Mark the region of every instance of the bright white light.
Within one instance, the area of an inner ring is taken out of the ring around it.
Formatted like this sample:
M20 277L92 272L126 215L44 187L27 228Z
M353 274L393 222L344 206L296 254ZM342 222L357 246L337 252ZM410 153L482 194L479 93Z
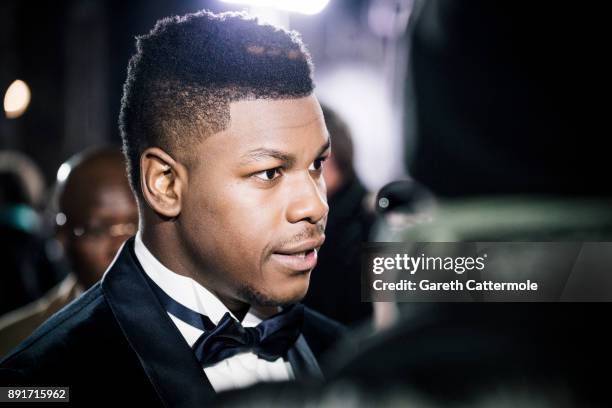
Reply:
M56 215L56 223L58 226L62 226L66 223L67 219L66 215L64 213L60 212Z
M64 182L67 178L71 170L71 166L67 163L63 163L58 170L57 175L57 182L60 183Z
M7 118L12 119L19 117L24 113L29 105L31 98L31 93L27 84L21 80L15 80L9 87L6 92L4 98L4 110Z
M289 30L289 12L267 7L248 7L248 13L252 16L257 17L260 23L264 23L269 24Z
M293 12L310 15L316 14L322 11L330 1L328 0L221 0L222 2L236 4L241 4L256 7L269 7L281 10Z

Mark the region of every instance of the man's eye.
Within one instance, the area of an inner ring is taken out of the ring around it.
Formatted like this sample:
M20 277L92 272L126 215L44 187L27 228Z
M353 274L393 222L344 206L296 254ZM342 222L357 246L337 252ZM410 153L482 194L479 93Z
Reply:
M262 180L267 182L272 181L279 177L280 177L280 168L276 168L272 169L269 169L252 175Z
M322 167L323 162L327 159L327 157L323 157L323 158L316 159L311 165L309 168L310 171L317 171L321 169Z

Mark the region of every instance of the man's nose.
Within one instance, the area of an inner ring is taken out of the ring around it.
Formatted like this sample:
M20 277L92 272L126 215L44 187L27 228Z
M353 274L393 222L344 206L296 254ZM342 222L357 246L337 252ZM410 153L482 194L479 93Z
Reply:
M316 224L327 215L329 209L326 198L323 178L316 180L309 174L295 178L289 196L290 201L287 212L287 218L290 223L296 223L302 221L306 221L312 224Z

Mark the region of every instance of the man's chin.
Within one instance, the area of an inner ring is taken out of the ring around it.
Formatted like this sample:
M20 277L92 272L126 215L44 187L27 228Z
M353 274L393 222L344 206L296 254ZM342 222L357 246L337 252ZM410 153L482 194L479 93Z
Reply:
M245 299L250 305L260 307L285 307L300 302L306 295L308 288L308 284L303 288L293 288L282 293L265 293L254 288L248 287L243 287L241 291L241 298Z

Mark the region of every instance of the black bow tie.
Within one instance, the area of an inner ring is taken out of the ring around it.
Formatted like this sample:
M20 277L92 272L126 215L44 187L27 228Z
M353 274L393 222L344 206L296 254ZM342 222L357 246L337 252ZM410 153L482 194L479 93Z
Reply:
M280 357L284 357L289 349L293 346L300 334L303 321L303 308L302 304L296 304L265 320L255 327L244 327L227 312L213 330L203 333L192 346L197 358L204 367L210 366L239 353L250 351L254 353L259 357L268 361L274 361Z
M208 317L186 307L173 299L167 294L145 274L144 274L152 289L167 312L190 325L204 331L204 332L193 345L193 349L198 359L203 366L211 366L222 360L242 352L251 351L267 361L274 361L280 357L284 357L300 335L303 322L303 305L298 304L287 307L281 312L263 321L255 327L244 327L228 313L223 316L216 327Z

